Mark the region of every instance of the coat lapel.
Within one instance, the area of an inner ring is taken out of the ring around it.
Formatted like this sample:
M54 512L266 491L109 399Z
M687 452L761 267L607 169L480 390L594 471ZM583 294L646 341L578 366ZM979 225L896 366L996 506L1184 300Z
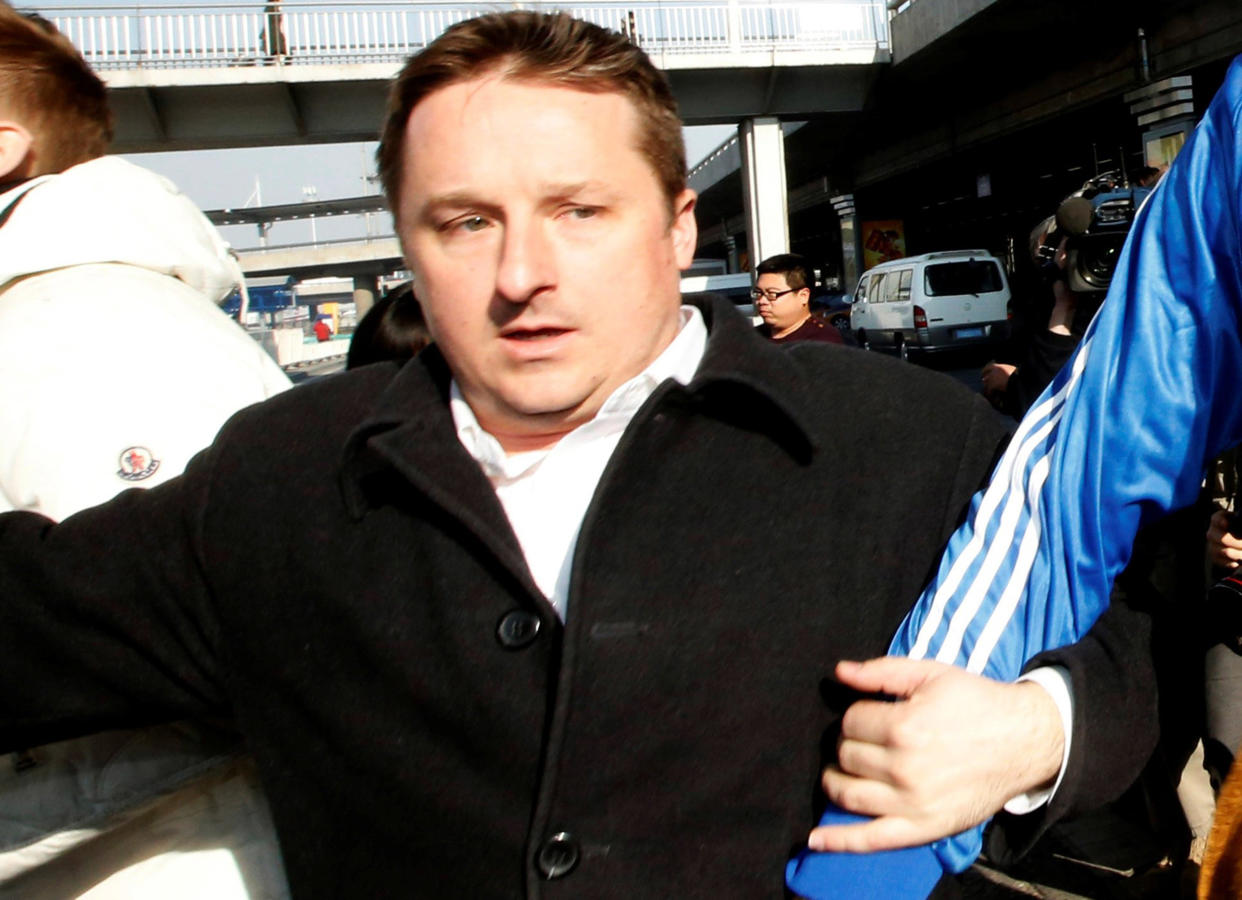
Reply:
M348 510L357 519L380 499L368 493L366 486L372 475L392 471L462 524L480 543L536 597L543 597L533 581L518 542L492 485L458 439L447 400L451 375L439 352L432 346L402 368L383 391L369 415L354 430L346 443L341 484Z

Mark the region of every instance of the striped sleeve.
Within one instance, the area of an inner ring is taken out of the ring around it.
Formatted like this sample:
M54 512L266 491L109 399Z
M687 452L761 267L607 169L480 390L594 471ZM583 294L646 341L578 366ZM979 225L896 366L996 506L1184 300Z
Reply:
M1195 499L1207 461L1242 439L1242 234L1238 218L1242 195L1242 60L1236 60L1202 122L1139 213L1119 260L1107 297L1078 350L1029 411L984 491L973 499L966 522L951 539L938 571L894 638L889 652L956 664L997 679L1012 680L1034 654L1080 640L1106 607L1115 577L1127 563L1138 528ZM978 855L978 833L941 842L936 849L947 869L961 871Z
M1207 460L1242 440L1242 246L1238 217L1242 199L1242 57L1235 60L1203 119L1160 184L1140 210L1119 259L1106 299L1076 352L1028 412L985 489L973 498L966 520L951 538L936 574L894 637L889 653L949 662L997 679L1012 681L1035 653L1079 641L1107 606L1113 580L1126 564L1139 526L1195 499ZM892 872L917 868L901 853L862 856L803 853L789 864L786 882L801 897L827 897L842 883L868 883L875 897L926 895L940 871L962 872L979 855L983 826L930 845L939 866L926 867L918 888L900 887ZM823 824L852 820L849 815L830 807Z

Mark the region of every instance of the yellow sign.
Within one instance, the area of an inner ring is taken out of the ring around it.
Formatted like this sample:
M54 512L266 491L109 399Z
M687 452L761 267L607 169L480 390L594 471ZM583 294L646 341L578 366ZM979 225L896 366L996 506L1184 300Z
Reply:
M864 270L886 261L905 257L906 253L904 234L904 223L900 220L882 220L878 221L864 221L861 225Z

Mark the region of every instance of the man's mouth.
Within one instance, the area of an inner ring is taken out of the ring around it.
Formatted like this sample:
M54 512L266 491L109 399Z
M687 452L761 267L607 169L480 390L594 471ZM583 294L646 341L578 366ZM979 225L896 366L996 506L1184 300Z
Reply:
M522 341L532 341L557 337L568 332L568 329L560 328L548 327L546 328L511 330L504 333L503 337L507 339Z

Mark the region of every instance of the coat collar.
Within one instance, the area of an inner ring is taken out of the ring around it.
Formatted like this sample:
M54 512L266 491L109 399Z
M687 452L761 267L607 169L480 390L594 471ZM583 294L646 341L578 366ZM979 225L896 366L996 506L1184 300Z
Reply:
M361 518L368 504L363 483L383 469L393 469L445 507L456 510L477 532L489 521L507 522L494 491L479 467L458 441L448 404L451 371L434 344L399 370L346 442L342 472L342 487L350 513ZM805 387L807 381L792 353L761 338L728 301L715 295L690 295L685 300L701 309L709 334L705 355L691 384L656 393L659 398L678 391L696 399L706 409L730 410L730 418L737 418L738 411L752 419L751 425L777 434L794 455L809 455L820 445L809 424L814 421ZM516 539L507 527L492 535L497 547L503 546L522 557Z
M772 343L758 334L748 320L727 300L715 294L690 295L685 299L701 308L709 333L707 349L697 374L687 389L694 394L716 396L728 403L744 400L755 415L783 425L799 446L789 448L808 454L818 449L820 442L813 428L812 398L806 391L807 377L789 348Z

